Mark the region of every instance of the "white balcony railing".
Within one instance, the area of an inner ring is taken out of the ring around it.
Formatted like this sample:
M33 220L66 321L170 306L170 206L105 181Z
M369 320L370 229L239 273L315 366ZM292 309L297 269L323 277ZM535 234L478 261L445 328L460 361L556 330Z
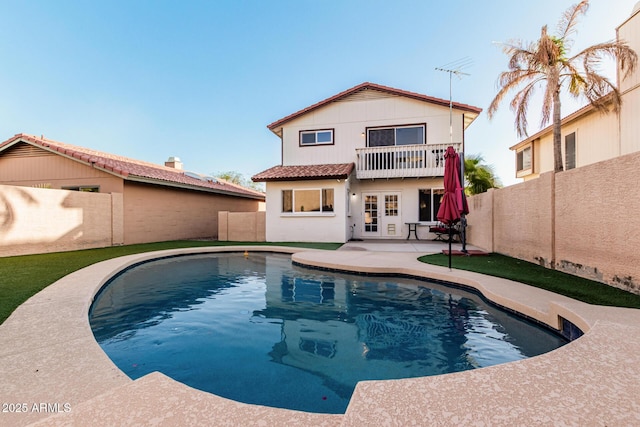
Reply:
M444 153L449 146L453 146L457 152L461 149L461 143L429 144L394 146L370 147L356 149L357 158L356 163L356 175L358 179L416 177L431 177L444 175Z

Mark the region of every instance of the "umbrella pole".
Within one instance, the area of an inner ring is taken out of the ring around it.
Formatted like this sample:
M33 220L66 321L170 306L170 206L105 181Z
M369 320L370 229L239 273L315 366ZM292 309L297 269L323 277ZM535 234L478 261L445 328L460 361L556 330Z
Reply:
M461 221L461 234L462 252L466 254L467 254L466 243L466 227L467 223L465 214L462 214Z
M452 248L452 226L450 223L449 228L449 252L448 256L449 258L448 260L449 266L450 271L452 267L452 252L451 254Z

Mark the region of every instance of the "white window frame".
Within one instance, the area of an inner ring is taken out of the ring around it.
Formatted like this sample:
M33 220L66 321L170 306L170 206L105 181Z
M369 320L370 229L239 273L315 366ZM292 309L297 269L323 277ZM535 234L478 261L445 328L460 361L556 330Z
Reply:
M299 132L299 146L304 147L308 146L327 145L334 145L334 129L319 129L317 130L305 130ZM331 136L329 141L319 141L319 134L324 134L327 133ZM314 135L314 142L303 142L303 135Z
M335 188L324 188L315 187L311 188L281 189L281 216L335 216ZM320 209L317 211L296 211L296 191L318 191L319 195ZM329 190L333 192L333 205L331 210L324 210L325 204L325 200L323 200L323 192ZM284 211L284 193L287 191L291 191L291 211Z
M438 222L437 215L439 209L435 209L436 204L435 201L436 196L442 197L444 192L444 187L433 187L431 188L422 188L418 189L419 194L418 197L418 217L420 222L430 224L434 224ZM429 191L430 197L431 220L420 220L420 209L421 211L420 202L420 198L421 200L420 193L422 191ZM443 193L441 194L434 194L435 190ZM438 207L439 207L441 203L438 203Z
M529 144L521 149L516 151L516 177L524 176L533 173L533 145ZM520 156L522 156L522 166L520 166L518 158ZM526 160L525 156L528 156L528 163L524 161Z
M416 124L398 125L386 126L374 127L370 127L366 128L366 133L367 139L366 143L367 147L371 147L370 142L370 135L372 131L377 131L393 129L394 131L394 144L389 146L397 146L397 129L418 128L422 128L422 142L417 145L422 145L426 144L427 140L427 123L418 123Z
M577 164L577 131L572 131L574 132L569 133L564 136L565 169L566 170L570 170L576 168ZM573 140L573 155L571 160L569 156L568 144L571 137Z

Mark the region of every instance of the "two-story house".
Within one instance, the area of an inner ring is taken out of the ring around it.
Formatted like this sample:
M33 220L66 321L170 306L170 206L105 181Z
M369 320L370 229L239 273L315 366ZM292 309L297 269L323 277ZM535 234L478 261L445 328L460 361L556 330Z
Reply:
M621 92L622 104L618 113L601 114L591 105L585 106L563 118L561 124L563 167L567 170L635 152L640 151L640 122L637 118L640 114L640 72L636 71L626 78L622 78L623 73L618 70L617 77L617 86ZM553 126L549 126L521 141L510 148L516 155L516 177L526 180L536 178L542 173L552 171L554 166L553 159ZM638 2L629 17L616 30L617 39L626 41L630 47L640 54L640 2Z
M282 163L251 177L255 182L266 182L266 241L298 241L345 242L351 239L406 239L409 234L409 223L434 224L443 192L444 152L449 145L463 152L465 130L480 114L481 108L370 83L363 83L271 123L268 128L281 139ZM417 238L428 238L428 227L417 227Z

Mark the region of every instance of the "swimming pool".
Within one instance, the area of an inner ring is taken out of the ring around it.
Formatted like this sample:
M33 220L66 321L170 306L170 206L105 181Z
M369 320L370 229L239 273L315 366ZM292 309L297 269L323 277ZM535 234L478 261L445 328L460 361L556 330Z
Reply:
M101 291L92 307L90 318L95 337L112 360L133 379L157 370L190 386L243 402L315 412L344 413L356 381L434 375L487 366L517 360L547 352L566 343L560 337L492 306L473 293L413 279L372 277L330 273L293 266L289 255L265 253L228 253L184 256L151 261L126 270Z

